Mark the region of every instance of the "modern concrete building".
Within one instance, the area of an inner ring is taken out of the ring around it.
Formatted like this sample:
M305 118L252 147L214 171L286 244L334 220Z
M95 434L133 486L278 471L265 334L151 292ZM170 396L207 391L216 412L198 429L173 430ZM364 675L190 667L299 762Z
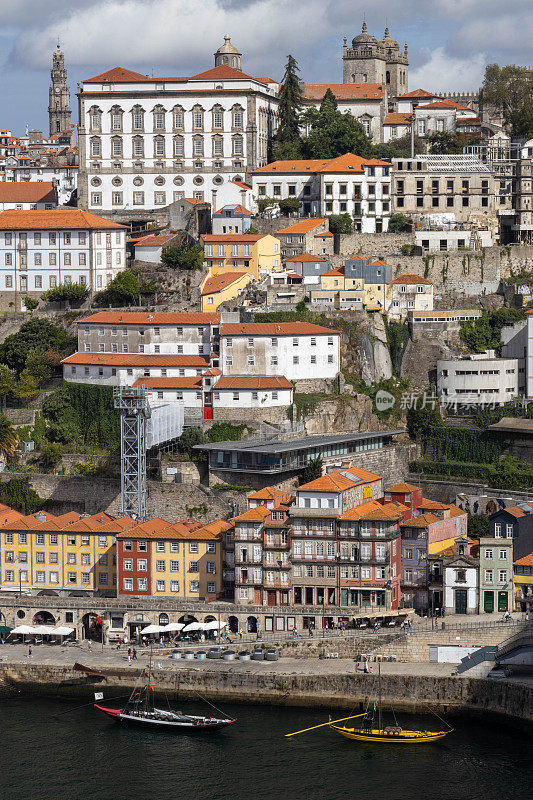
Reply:
M439 395L450 409L459 405L502 405L518 397L519 393L518 369L519 365L518 359L508 358L496 358L493 350L477 355L471 355L458 359L438 360L437 365L437 387Z

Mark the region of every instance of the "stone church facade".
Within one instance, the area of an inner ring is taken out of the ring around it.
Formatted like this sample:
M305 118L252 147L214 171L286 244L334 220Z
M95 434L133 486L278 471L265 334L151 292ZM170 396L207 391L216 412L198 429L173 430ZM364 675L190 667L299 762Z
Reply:
M363 23L362 32L352 40L352 47L348 48L346 37L344 39L342 61L343 59L343 83L368 84L382 84L389 98L394 98L408 92L408 49L406 43L402 52L398 43L390 38L388 28L386 28L383 39L378 41L375 36L368 32L366 23Z

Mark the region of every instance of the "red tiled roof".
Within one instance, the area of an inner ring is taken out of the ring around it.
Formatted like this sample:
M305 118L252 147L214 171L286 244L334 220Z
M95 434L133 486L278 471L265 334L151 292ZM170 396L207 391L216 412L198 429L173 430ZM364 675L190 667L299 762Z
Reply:
M220 315L212 312L131 312L127 311L119 312L102 311L77 321L78 324L141 324L157 326L170 325L184 326L191 325L196 326L201 325L216 324L220 323Z
M405 125L410 124L411 118L411 114L405 113L392 112L387 114L384 121L383 125Z
M275 235L284 234L302 234L309 233L317 227L327 222L327 218L312 218L299 221L299 222L285 228L277 231Z
M433 500L426 498L422 498L422 502L418 504L418 509L427 510L443 510L450 509L450 505L445 504L438 501Z
M533 566L533 553L529 553L529 554L519 559L514 562L514 565L525 566Z
M28 203L56 203L56 195L53 182L48 182L2 181L0 184L0 203L5 202Z
M434 94L423 89L417 89L405 94L400 95L398 99L417 98L429 98L438 97L438 95Z
M229 181L237 185L242 188L247 190L251 190L252 188L252 186L242 181L238 181L234 180L235 181Z
M336 492L343 491L349 488L356 486L356 482L351 480L340 473L336 472L332 472L305 484L299 486L297 491L306 490L332 492Z
M202 204L204 204L206 201L198 199L199 198L189 197L185 197L182 199L193 205Z
M364 469L356 467L351 467L346 469L347 473L354 475L362 480L366 481L371 482L378 480L382 480L382 476Z
M284 173L313 173L318 171L328 161L323 159L300 160L279 160L268 164L254 170L252 174Z
M252 493L248 495L248 499L260 500L269 499L273 499L282 496L286 493L278 489L271 487L264 487L264 488Z
M391 280L388 284L411 285L429 285L433 286L433 283L429 280L423 277L418 275L408 274L402 274Z
M255 80L262 83L266 83L270 81L270 79L261 78L255 78L239 70L227 65L220 65L190 77L189 80L214 80L218 79L235 80L244 80L248 79Z
M344 276L345 272L345 270L344 266L342 266L335 269L330 270L324 273L322 273L322 277L331 276Z
M206 280L202 288L201 293L203 295L211 294L219 292L237 282L244 276L248 276L249 280L251 277L251 273L244 271L229 273L222 273Z
M270 511L263 506L260 505L253 508L249 509L243 513L234 518L234 522L239 521L263 521L266 517L270 515Z
M323 232L315 235L314 238L327 238L332 237L335 235L334 234L328 231L327 232Z
M283 336L310 335L314 334L325 335L339 334L341 332L310 323L300 322L288 322L286 323L224 323L221 327L221 336Z
M118 224L81 209L67 208L50 210L30 210L26 211L8 210L0 212L0 229L50 229L54 230L63 229L71 230L76 229L80 230L89 229L98 230L107 229L126 230L126 226Z
M91 78L83 80L83 83L101 83L108 82L112 83L125 82L137 82L150 80L149 76L121 67L115 67Z
M135 240L135 247L161 247L165 244L176 238L176 234L159 234L155 235L151 235Z
M327 262L328 259L320 256L314 256L306 252L305 253L287 258L285 262Z
M371 261L369 265L372 266L387 266L387 264L381 260L378 259L378 260L372 262Z
M338 100L353 99L383 100L384 94L382 84L364 83L362 84L306 84L304 88L304 96L306 100L322 100L328 89L331 91Z
M201 389L202 385L202 381L201 377L189 376L191 377L144 377L140 378L133 383L134 387L144 386L148 389L165 389L169 390L176 389Z
M447 100L439 100L428 104L420 105L416 108L423 110L424 109L449 109L464 110L469 111L473 113L473 110L467 107L450 100L446 99Z
M257 390L274 389L293 389L292 384L283 376L236 376L232 377L221 377L214 387L214 391L223 390L235 390L240 389L244 390L249 389Z
M393 487L386 488L385 492L392 493L410 493L420 488L420 487L405 482L401 482L392 486Z
M110 366L165 367L169 366L182 367L209 367L209 357L193 355L160 354L108 353L97 353L77 352L62 360L62 364L92 365L99 366L106 365Z
M214 212L213 216L221 215L224 209L232 209L232 214L235 216L247 216L251 214L250 211L240 204L234 205L229 203L224 206L218 211Z
M326 165L318 171L323 173L348 172L356 172L363 173L365 166L382 166L391 167L390 162L385 161L378 159L366 159L348 152L347 154L330 159Z
M365 159L351 153L348 153L331 159L293 160L276 161L254 170L252 174L260 174L283 173L293 174L318 173L342 173L355 172L363 174L365 166L386 166L390 167L390 163L377 159Z

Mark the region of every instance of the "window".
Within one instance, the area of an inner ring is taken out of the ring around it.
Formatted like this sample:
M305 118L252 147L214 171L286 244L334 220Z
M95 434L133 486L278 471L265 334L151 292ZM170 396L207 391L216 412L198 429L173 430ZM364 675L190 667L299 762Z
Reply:
M179 572L179 566L180 562L176 560L171 560L170 563L170 571Z
M123 586L125 591L132 591L133 589L133 579L131 578L125 578L123 581Z
M507 570L503 569L505 570L499 570L498 575L498 579L499 583L506 583L507 581Z
M216 562L212 561L207 561L206 564L206 570L208 574L215 574L216 572Z
M146 591L147 589L147 578L139 578L137 581L138 590L141 591Z
M171 580L170 583L170 591L174 593L178 593L180 590L180 586L179 581L175 580Z
M198 593L199 591L199 581L197 580L193 580L189 581L189 589L190 593Z

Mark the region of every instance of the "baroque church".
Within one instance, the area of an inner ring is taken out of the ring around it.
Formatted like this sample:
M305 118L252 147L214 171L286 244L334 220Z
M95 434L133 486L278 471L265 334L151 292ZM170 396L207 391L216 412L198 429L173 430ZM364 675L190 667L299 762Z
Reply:
M49 117L49 136L70 131L71 125L70 88L66 83L67 77L67 73L64 61L64 55L58 43L56 51L53 54L51 76L51 84L49 90L49 105L48 109Z

